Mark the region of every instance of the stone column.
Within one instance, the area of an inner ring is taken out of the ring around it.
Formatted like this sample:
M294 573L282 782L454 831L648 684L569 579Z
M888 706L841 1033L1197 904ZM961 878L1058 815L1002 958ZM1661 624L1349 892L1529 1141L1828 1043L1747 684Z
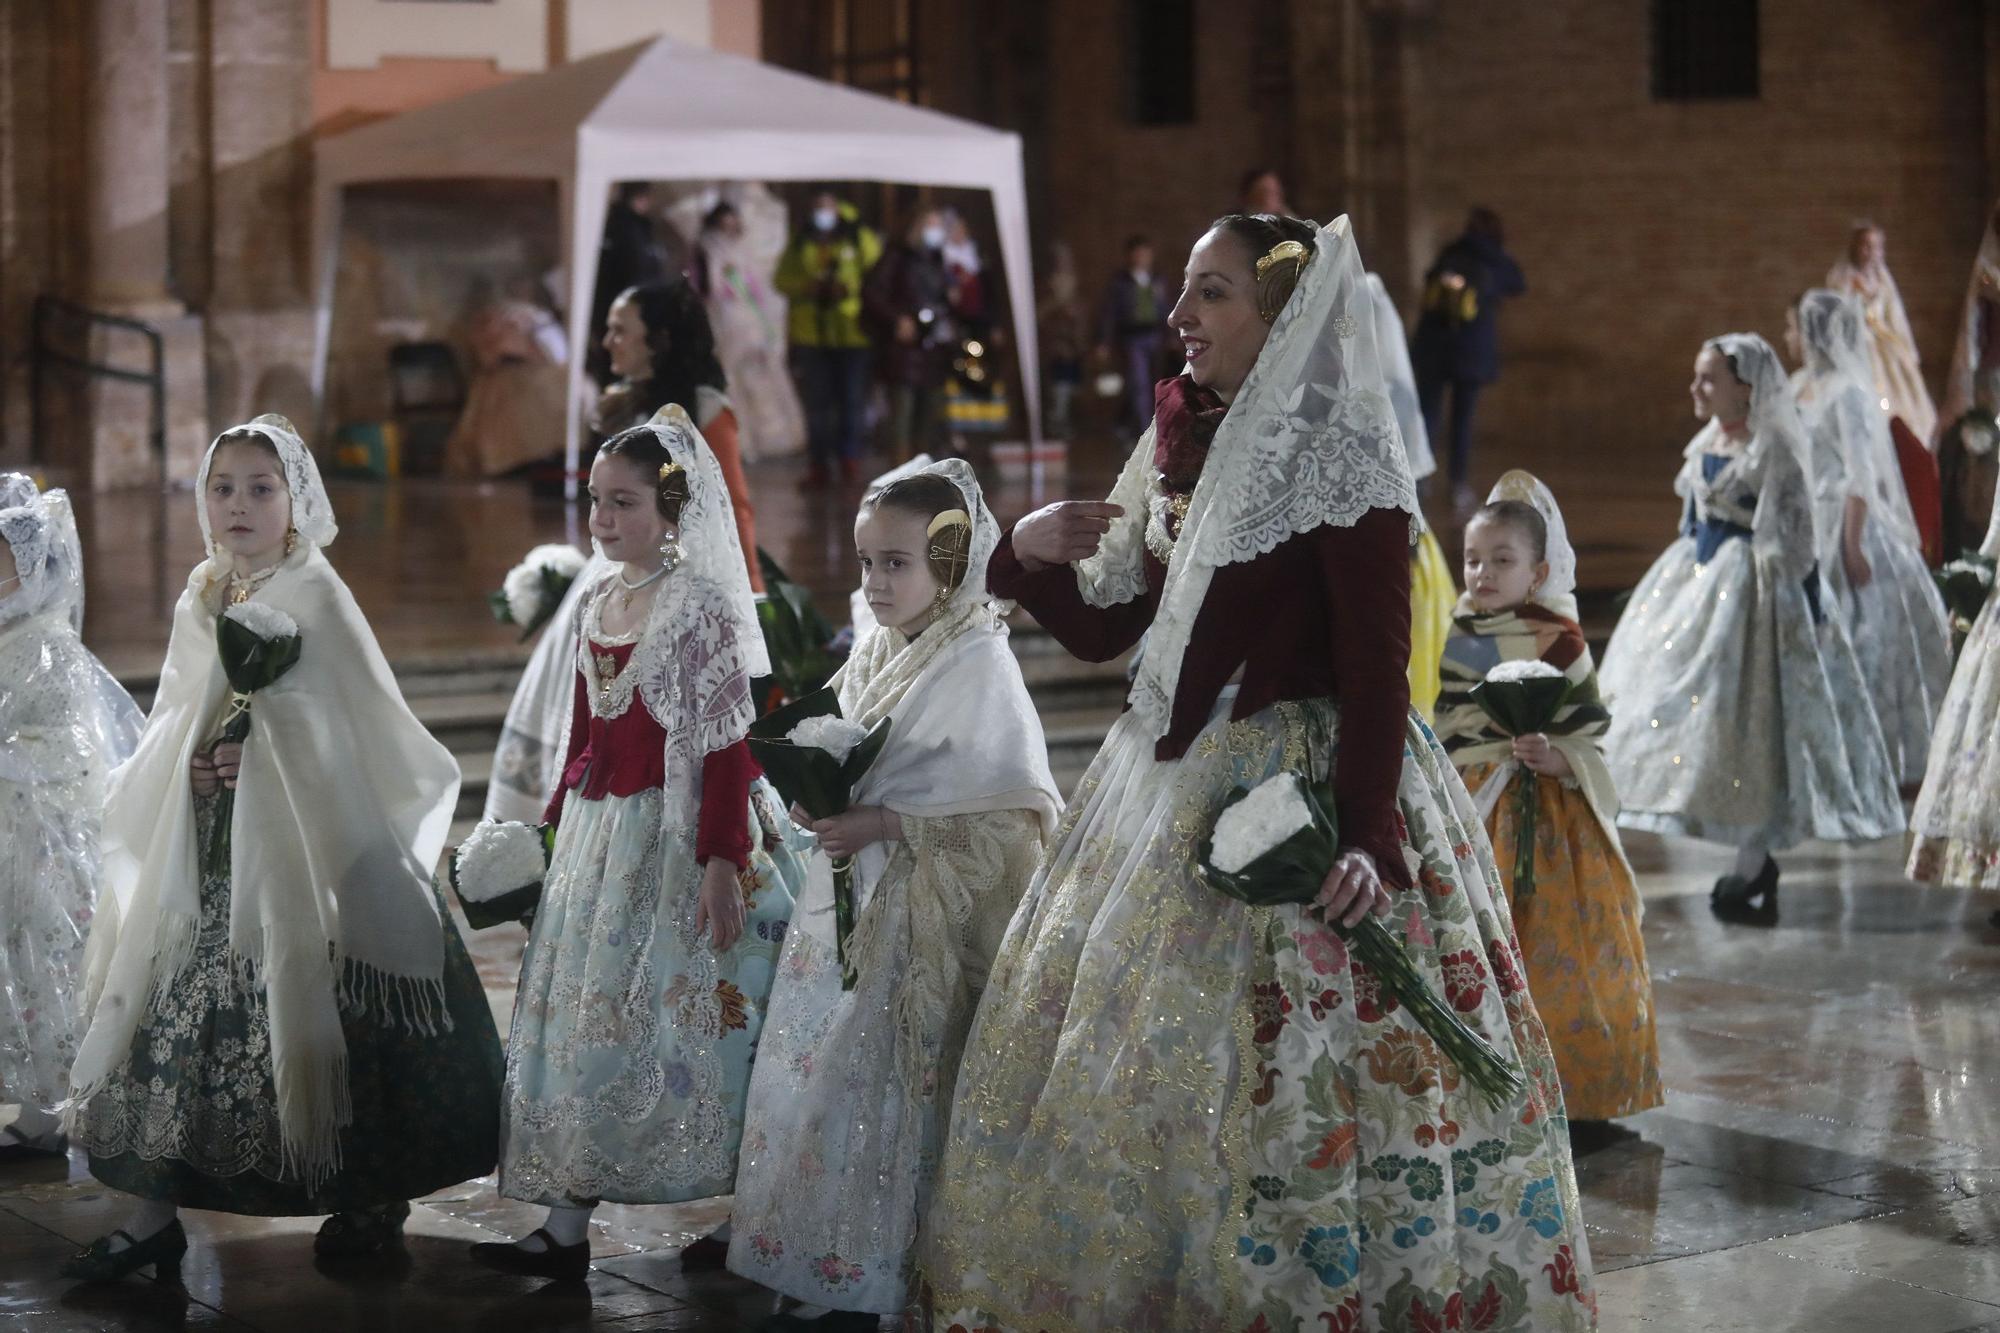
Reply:
M191 481L207 434L205 362L201 323L170 294L168 261L168 6L153 0L92 0L87 97L86 165L87 305L98 311L144 322L162 335L166 386L167 453L164 478L177 482ZM156 483L162 476L161 459L153 452L150 392L145 385L98 379L89 388L89 481L94 490ZM88 356L101 363L140 371L150 367L150 347L142 334L100 326L89 339Z

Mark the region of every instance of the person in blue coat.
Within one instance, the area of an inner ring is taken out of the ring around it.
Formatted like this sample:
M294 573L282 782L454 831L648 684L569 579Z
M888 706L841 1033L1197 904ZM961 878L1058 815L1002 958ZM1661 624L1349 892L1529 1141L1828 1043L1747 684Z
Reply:
M1439 417L1447 388L1451 396L1449 471L1455 504L1465 512L1478 500L1468 481L1473 412L1481 389L1497 378L1499 366L1497 313L1503 301L1526 292L1525 280L1519 265L1506 253L1501 219L1489 208L1473 208L1462 235L1445 246L1426 273L1421 312L1410 348L1422 412L1432 440L1442 438Z

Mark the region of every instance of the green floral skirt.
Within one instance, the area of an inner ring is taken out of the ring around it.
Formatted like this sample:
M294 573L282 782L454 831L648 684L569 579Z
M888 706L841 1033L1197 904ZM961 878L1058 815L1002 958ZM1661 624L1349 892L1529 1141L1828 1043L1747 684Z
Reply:
M449 1024L428 1035L378 1011L341 1013L354 1118L340 1134L339 1168L313 1186L285 1168L274 1087L268 1011L261 993L244 985L231 966L228 946L230 887L226 873L204 878L196 952L172 990L141 1019L126 1064L82 1109L77 1135L97 1179L119 1190L188 1207L252 1215L319 1215L410 1199L491 1171L497 1162L503 1053L479 977L451 919L440 903L445 945L443 984ZM206 838L213 802L197 801L198 836Z

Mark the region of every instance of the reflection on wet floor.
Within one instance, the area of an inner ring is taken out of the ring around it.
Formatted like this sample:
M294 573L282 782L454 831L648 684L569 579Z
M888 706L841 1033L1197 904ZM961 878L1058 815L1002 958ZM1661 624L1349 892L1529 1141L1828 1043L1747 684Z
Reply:
M2000 1327L2000 1027L1991 1017L2000 982L2000 933L1985 923L1992 904L1969 894L1920 890L1899 881L1895 842L1845 851L1811 846L1790 858L1777 928L1722 927L1707 915L1704 890L1728 852L1638 835L1630 843L1647 899L1646 932L1658 1002L1668 1105L1625 1121L1639 1136L1579 1159L1579 1174L1599 1282L1603 1330L1961 1333ZM22 1329L522 1329L574 1328L728 1330L755 1328L771 1298L728 1274L682 1273L676 1251L726 1214L726 1199L676 1207L599 1209L588 1288L573 1290L484 1272L466 1260L466 1242L526 1233L541 1210L498 1198L490 1179L439 1192L413 1209L405 1260L344 1271L312 1258L313 1219L254 1219L190 1212L185 1298L138 1277L104 1289L75 1288L53 1276L63 1255L120 1222L128 1206L72 1163L0 1167L0 1319ZM518 929L471 936L496 1009L505 1015L520 951Z
M1901 879L1899 842L1846 850L1812 846L1788 855L1776 928L1722 927L1706 912L1706 887L1732 854L1698 844L1633 835L1627 842L1647 900L1645 931L1655 982L1668 1105L1625 1122L1638 1134L1578 1162L1605 1330L2000 1333L2000 950L1990 897L1914 888ZM599 1209L588 1287L568 1290L474 1268L466 1243L526 1233L541 1210L497 1198L490 1179L439 1192L413 1208L404 1259L347 1270L313 1260L314 1219L255 1219L189 1212L185 1295L139 1278L95 1290L57 1280L60 1259L122 1221L130 1204L98 1187L74 1161L0 1166L0 1329L502 1330L571 1328L725 1330L752 1328L771 1307L770 1296L726 1274L681 1272L677 1249L721 1220L727 1200L676 1207ZM414 482L400 487L336 486L343 536L331 553L394 660L517 659L527 650L487 614L482 595L532 543L564 536L566 513L513 487ZM89 641L123 674L156 670L171 606L198 551L191 497L89 496L83 513L91 557ZM1586 580L1606 589L1634 579L1672 524L1671 500L1597 471L1549 469L1585 549ZM773 554L835 610L848 583L852 495L799 495L794 463L753 467L761 530ZM1116 457L1080 456L1068 475L996 486L995 509L1012 517L1051 497L1102 494ZM521 951L520 930L469 935L496 1014L505 1024Z

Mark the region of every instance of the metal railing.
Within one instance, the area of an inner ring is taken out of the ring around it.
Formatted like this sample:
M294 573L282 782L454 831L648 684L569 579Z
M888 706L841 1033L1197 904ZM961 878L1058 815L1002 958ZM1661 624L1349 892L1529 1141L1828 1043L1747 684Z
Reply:
M44 379L50 367L79 372L85 376L146 385L150 392L151 444L164 469L166 432L164 346L160 330L142 321L97 311L47 294L37 296L33 305L30 368L31 459L41 460L44 436ZM82 332L86 348L89 334L96 327L118 328L142 336L150 350L150 370L140 371L98 362L59 346L54 335L59 331Z

